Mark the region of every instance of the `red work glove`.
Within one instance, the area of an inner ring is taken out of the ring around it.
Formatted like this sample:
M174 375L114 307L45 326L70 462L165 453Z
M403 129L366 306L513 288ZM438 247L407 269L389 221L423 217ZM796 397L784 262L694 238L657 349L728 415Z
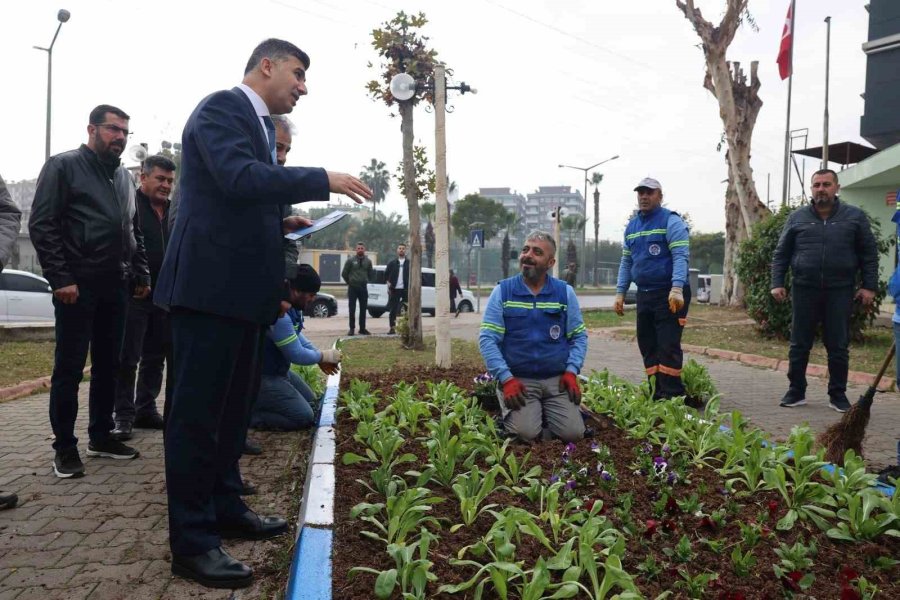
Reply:
M504 404L511 410L515 411L525 406L526 402L526 396L527 389L517 378L513 377L503 383Z
M581 401L581 391L575 374L567 371L561 376L559 385L560 389L560 393L566 391L571 402L577 406Z

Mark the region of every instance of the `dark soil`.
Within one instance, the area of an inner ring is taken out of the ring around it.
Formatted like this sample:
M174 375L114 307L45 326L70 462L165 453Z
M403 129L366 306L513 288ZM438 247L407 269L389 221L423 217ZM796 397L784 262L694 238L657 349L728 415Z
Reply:
M678 570L694 576L706 572L717 572L720 578L709 586L703 598L740 599L778 599L786 597L784 584L775 577L771 566L780 562L774 551L781 542L814 541L819 550L810 571L816 578L807 596L821 599L842 598L842 571L848 567L879 587L879 597L900 599L900 568L877 569L870 563L880 557L900 558L900 540L886 536L874 543L844 544L830 540L813 525L798 522L790 532L775 532L775 524L786 510L776 493L765 492L742 498L724 493L722 478L712 468L688 470L686 479L673 487L674 498L680 502L697 493L705 516L719 509L730 509L721 528L673 506L661 516L653 515L656 489L648 485L646 476L635 474L633 465L640 442L630 439L603 416L591 424L597 432L594 439L580 442L570 460L592 466L598 462L590 447L593 440L610 448L618 486L605 492L592 480L573 491L584 500L603 500L605 514L619 531L631 530L622 564L646 598L653 598L667 590L674 590L676 599L690 597L674 584L682 578ZM359 535L366 524L349 516L351 508L359 502L373 501L356 479L366 480L371 467L365 463L345 467L339 459L345 452L365 452L352 438L356 424L345 421L337 425L335 528L333 567L333 598L344 600L373 599L374 574L347 575L352 566L368 566L380 571L395 567L382 544ZM441 538L430 549L438 584L431 587L428 598L470 598L473 594L437 595L437 585L463 582L473 575L475 570L449 564L461 547L474 543L490 528L494 518L485 512L473 526L450 533L448 524L436 532ZM353 377L367 380L386 397L391 396L394 383L401 381L449 380L471 392L477 369L425 369L405 370L401 368L387 373L345 373L342 382L346 387ZM758 521L766 533L753 550L757 563L744 578L735 574L731 558L732 548L743 540L739 525ZM542 464L544 481L562 465L563 442L555 441L530 445L514 444L509 447L519 458L531 451L529 465ZM449 524L460 523L458 502L450 490L429 484L434 494L446 499L431 512ZM549 552L529 536L523 536L515 554L529 569L541 555L548 559ZM501 507L516 505L537 514L540 510L523 496L497 491L486 500ZM664 552L673 548L684 534L690 538L694 555L689 561L681 564ZM413 452L422 463L406 465L409 470L423 468L426 454L419 441L409 440L400 452ZM660 574L648 579L637 567L651 556L661 567ZM725 543L718 555L700 541L704 538ZM659 523L651 536L647 530L650 519ZM622 510L629 493L631 498L630 510Z

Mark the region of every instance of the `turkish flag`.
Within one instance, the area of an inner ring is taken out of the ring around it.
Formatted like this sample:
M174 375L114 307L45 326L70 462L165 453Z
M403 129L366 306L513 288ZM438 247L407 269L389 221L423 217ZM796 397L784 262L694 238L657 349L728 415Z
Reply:
M792 75L792 56L793 34L793 0L788 10L782 35L777 61L779 68L780 78L784 80Z

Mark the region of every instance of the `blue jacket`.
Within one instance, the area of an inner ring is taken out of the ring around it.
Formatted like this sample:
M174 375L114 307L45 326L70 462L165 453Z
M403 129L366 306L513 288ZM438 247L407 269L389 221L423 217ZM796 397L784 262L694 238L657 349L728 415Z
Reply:
M574 290L564 282L549 276L542 290L535 296L525 283L523 276L519 275L502 281L493 291L486 308L479 336L479 346L488 370L501 384L514 376L539 379L558 376L567 371L578 374L582 367L587 348L587 335Z
M622 255L617 283L617 293L624 294L633 280L637 284L639 291L650 291L675 287L684 287L688 280L689 248L689 233L684 222L678 214L663 207L658 207L646 215L639 212L629 223L626 229Z
M179 307L265 325L271 325L277 318L285 274L281 205L329 199L328 176L323 168L281 167L273 163L264 132L250 100L240 88L214 93L202 100L187 121L182 138L182 158L178 214L158 280L154 287L154 302L164 308Z
M286 376L291 364L305 365L318 364L322 358L321 352L306 339L301 332L303 327L302 313L292 308L268 328L263 351L263 363L262 374Z

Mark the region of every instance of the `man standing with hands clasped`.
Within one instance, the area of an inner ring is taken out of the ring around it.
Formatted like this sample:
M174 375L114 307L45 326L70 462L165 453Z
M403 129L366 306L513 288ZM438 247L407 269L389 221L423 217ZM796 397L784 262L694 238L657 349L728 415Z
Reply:
M818 323L823 324L823 339L828 355L828 391L831 408L842 413L851 408L846 393L849 364L849 325L855 299L867 308L872 305L877 287L878 269L877 246L867 217L861 209L841 202L838 197L840 187L837 174L829 169L822 169L813 174L811 182L812 204L800 207L791 213L782 231L772 261L772 295L779 303L787 300L785 281L788 266L792 273L792 319L788 377L790 385L779 406L790 408L806 404L806 370ZM858 270L862 276L860 289L856 290Z
M371 261L366 255L366 248L364 242L357 242L355 256L350 258L346 261L342 270L342 278L347 285L349 312L349 331L348 335L353 336L355 332L355 314L357 301L359 305L359 321L360 327L359 334L364 335L371 335L366 328L366 315L368 295L367 288L368 283L374 279L374 268Z
M479 337L480 350L488 370L501 385L498 391L506 431L525 441L556 436L566 442L575 442L584 436L584 423L580 412L581 392L577 379L587 350L587 335L574 290L564 282L547 274L555 262L556 242L547 232L535 231L528 235L520 256L521 274L501 281L491 294L484 314Z
M222 547L222 538L262 540L285 533L289 526L283 518L257 515L239 497L243 489L238 464L244 445L256 383L264 330L277 320L282 300L287 300L282 235L312 222L300 217L283 218L283 205L329 199L329 192L346 195L358 203L371 197L371 190L352 175L315 168L277 166L276 161L276 131L270 115L290 113L305 93L309 56L290 42L269 38L255 47L245 68L243 82L233 89L215 92L202 100L188 119L182 137L181 204L153 300L171 311L175 375L175 390L164 433L172 572L210 587L237 588L252 584L253 569L230 556Z
M653 178L644 178L635 189L638 197L638 213L627 225L620 265L614 309L620 316L624 315L624 295L633 280L637 286L636 326L638 343L648 378L655 377L654 399L660 400L685 395L681 374L683 359L681 340L691 296L688 279L689 251L689 233L684 221L678 214L662 206L663 195L660 183Z

